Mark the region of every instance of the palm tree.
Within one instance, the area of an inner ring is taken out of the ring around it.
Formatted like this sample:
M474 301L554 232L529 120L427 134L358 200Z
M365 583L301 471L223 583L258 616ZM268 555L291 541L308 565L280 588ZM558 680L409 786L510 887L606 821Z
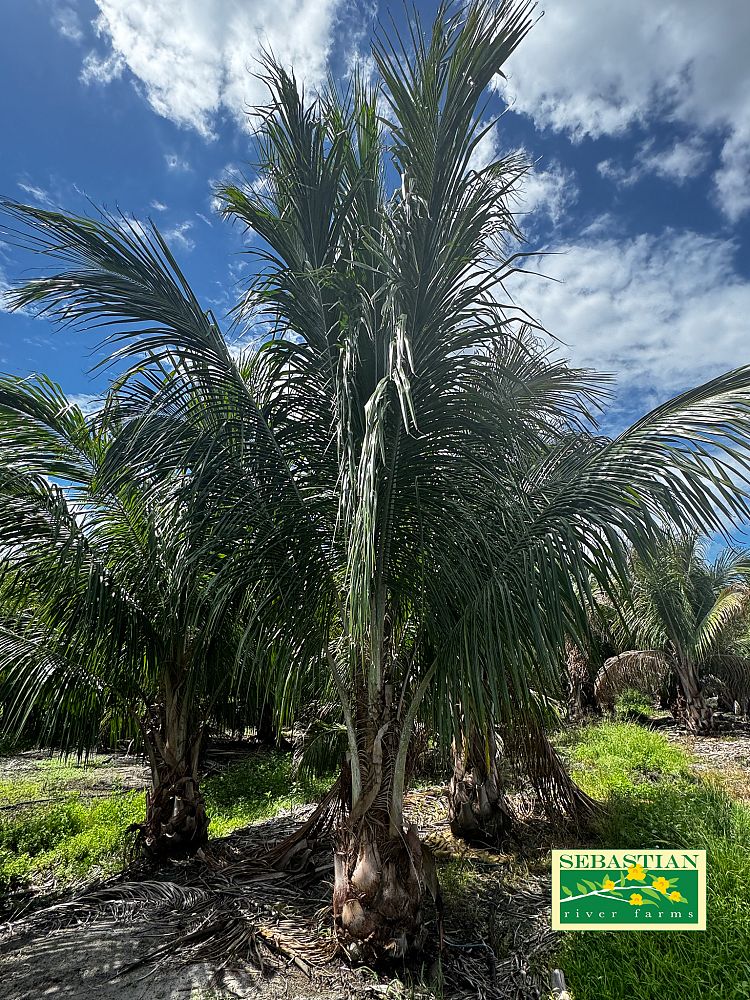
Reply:
M290 74L269 61L265 69L272 97L258 124L259 183L221 189L226 214L253 232L257 274L237 310L268 334L262 345L237 360L212 314L202 310L158 231L119 219L84 220L17 205L7 206L27 246L62 260L62 265L15 292L15 305L40 306L65 322L107 324L121 359L132 361L117 394L126 425L120 457L129 467L159 470L159 479L189 468L190 503L211 511L210 550L224 553L210 591L215 617L240 607L247 616L242 648L272 649L276 683L290 705L302 674L325 671L336 693L347 735L346 801L336 840L333 906L338 939L353 957L399 956L422 939L424 886L434 885L431 859L403 812L411 733L420 715L449 737L458 733L459 715L472 728L485 732L492 718L522 728L541 698L557 689L566 634L582 634L593 581L605 589L626 567L626 538L641 547L663 520L715 529L723 516L742 516L742 496L721 470L722 453L746 461L737 443L750 432L750 370L735 371L663 404L611 442L595 436L591 417L602 388L594 377L530 346L522 310L505 303L505 285L523 261L509 203L526 167L515 154L473 171L472 155L484 132L478 105L485 89L531 26L528 4L480 0L452 15L442 7L430 33L414 20L408 42L380 40L373 49L378 78L371 86L356 78L347 92L305 97ZM189 556L197 566L205 559L200 547ZM170 377L150 378L155 363Z
M55 384L40 376L23 380L7 377L0 380L0 540L4 583L14 600L4 602L0 630L0 689L5 707L4 730L17 733L35 719L36 737L49 745L86 752L95 742L105 716L117 732L136 721L151 765L152 785L140 834L145 849L157 855L198 847L206 840L208 821L198 783L198 758L206 724L231 692L239 631L230 616L209 628L209 583L215 568L205 544L207 518L175 480L157 485L150 476L146 492L143 479L118 460L118 421L115 407L87 417ZM198 542L204 557L198 566L191 556ZM107 465L117 467L116 477L107 482Z
M712 712L703 692L703 679L710 675L731 686L737 674L747 674L747 662L742 654L741 636L750 608L750 591L747 586L748 554L727 548L712 562L707 561L705 548L696 534L664 533L644 554L631 553L629 572L617 602L618 611L610 610L611 629L623 652L606 660L597 678L598 696L609 703L624 686L659 687L670 674L676 678L678 691L677 712L691 732L705 732L712 728Z

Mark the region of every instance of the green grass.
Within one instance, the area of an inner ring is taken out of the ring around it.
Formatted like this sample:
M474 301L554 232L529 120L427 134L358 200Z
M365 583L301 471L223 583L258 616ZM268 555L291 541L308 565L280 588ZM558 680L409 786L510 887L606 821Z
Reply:
M649 716L653 709L652 700L644 693L635 689L625 689L617 698L615 702L615 714L618 719L626 720L635 716Z
M0 812L0 891L20 887L31 881L60 885L117 871L124 865L133 838L126 828L144 817L146 796L141 792L121 792L115 788L111 794L91 800L81 793L90 781L90 770L101 765L96 759L87 764L51 759L34 761L33 770L20 777L0 779L0 806L51 798L55 800L26 808ZM209 832L211 837L222 837L250 823L277 815L283 809L319 798L330 785L332 777L292 782L289 755L268 752L249 758L206 780L202 785L211 822Z
M559 960L576 1000L696 1000L750 997L750 809L733 800L715 781L694 779L687 771L685 754L670 745L664 737L634 725L612 724L585 728L568 751L586 788L607 799L608 811L596 832L595 843L618 849L667 847L706 849L708 867L706 932L595 932L566 934Z
M269 751L235 765L221 774L208 779L203 784L207 810L211 818L210 833L212 837L224 836L233 831L256 821L275 816L284 809L319 799L335 780L333 775L292 781L290 756Z
M622 792L631 791L654 778L669 776L687 776L689 769L689 757L684 751L668 742L662 734L625 721L584 727L567 738L573 742L560 746L570 761L573 778L592 796L603 799L616 790Z
M125 831L128 825L142 818L145 802L143 793L130 792L100 799L90 803L82 800L76 792L59 803L31 808L12 819L0 821L0 887L22 883L33 878L41 879L53 875L56 884L65 884L90 875L114 872L124 863L128 841Z

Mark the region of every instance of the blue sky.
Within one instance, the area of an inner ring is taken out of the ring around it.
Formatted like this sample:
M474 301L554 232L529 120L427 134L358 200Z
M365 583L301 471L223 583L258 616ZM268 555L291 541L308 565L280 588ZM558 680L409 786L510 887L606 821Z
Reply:
M750 359L746 322L750 313L750 103L750 5L744 0L628 0L547 0L543 16L509 65L509 77L492 96L487 114L511 108L487 139L482 155L523 147L537 164L519 208L531 246L556 252L535 266L557 282L526 274L509 287L515 298L563 342L574 361L616 373L619 387L610 423L620 425L673 393ZM263 96L251 72L262 43L270 46L314 87L329 69L339 76L364 52L376 21L388 8L343 0L4 0L0 49L0 88L4 140L0 168L0 194L30 203L90 212L87 200L156 220L204 304L222 316L232 304L245 269L240 233L217 219L212 207L212 184L239 171L252 154L244 110ZM53 330L46 321L0 310L0 369L18 374L45 371L73 395L91 395L106 385L106 375L89 372L97 356L95 335ZM30 272L34 263L0 247L0 287ZM421 2L421 11L430 18L436 5Z

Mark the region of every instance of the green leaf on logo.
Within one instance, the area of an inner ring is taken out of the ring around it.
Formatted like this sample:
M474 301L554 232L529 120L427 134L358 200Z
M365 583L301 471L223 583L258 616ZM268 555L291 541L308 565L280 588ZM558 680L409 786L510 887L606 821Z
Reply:
M657 890L647 886L642 886L639 891L643 894L646 894L652 898L656 898L657 899L661 898L661 893Z

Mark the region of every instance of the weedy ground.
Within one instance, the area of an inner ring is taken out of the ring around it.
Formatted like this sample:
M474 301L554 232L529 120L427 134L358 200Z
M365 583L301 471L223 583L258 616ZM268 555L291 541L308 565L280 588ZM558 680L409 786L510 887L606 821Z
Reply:
M695 1000L750 997L750 809L742 800L750 797L750 726L705 739L686 739L674 730L654 731L632 722L614 721L567 730L557 741L581 786L608 806L597 826L582 837L532 820L502 852L478 851L453 840L447 828L445 795L440 785L423 781L408 797L409 812L436 854L445 903L445 956L432 947L424 961L386 974L341 972L340 986L323 993L292 968L263 981L212 977L195 980L174 969L168 982L160 973L158 990L139 978L122 980L115 995L123 998L188 997L192 1000L227 1000L231 997L358 996L450 1000L475 996L543 1000L549 967L562 968L575 1000ZM96 756L80 763L29 753L0 761L0 806L16 806L0 810L0 888L18 900L25 890L43 893L119 870L127 856L127 825L142 817L146 772L134 758ZM576 843L621 848L684 847L708 850L708 930L704 933L552 933L549 928L549 847ZM258 752L205 779L204 789L212 819L211 834L216 839L319 797L330 779L293 781L289 754ZM119 935L86 927L71 935L67 970L76 966L76 942L89 941L86 962L104 951L127 953L134 926ZM85 970L77 987L68 972L38 987L53 997L108 997L106 976L88 977ZM52 969L62 956L56 951L42 967ZM13 958L12 971L23 958L23 948Z
M94 754L83 760L46 756L34 751L19 756L0 760L0 894L16 895L25 888L49 891L117 872L128 859L132 836L126 832L129 825L144 818L147 771L137 758ZM211 818L210 835L216 838L318 797L330 786L330 775L318 779L292 780L290 755L272 751L260 751L205 779L202 786Z

